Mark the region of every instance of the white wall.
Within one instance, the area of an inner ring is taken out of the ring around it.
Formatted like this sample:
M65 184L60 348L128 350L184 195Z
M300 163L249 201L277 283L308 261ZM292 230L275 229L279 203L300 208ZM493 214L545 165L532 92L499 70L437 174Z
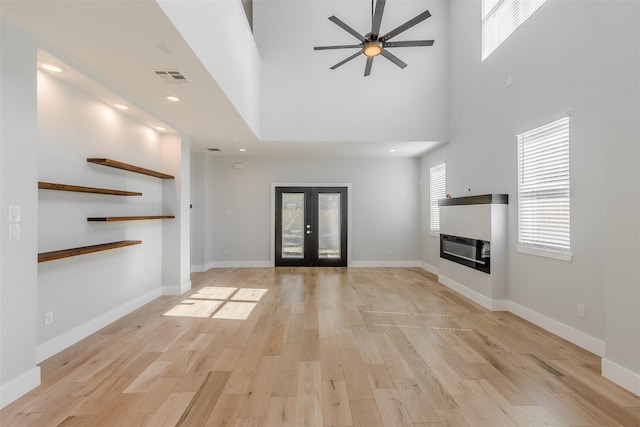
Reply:
M1 63L0 74L0 254L1 261L0 278L0 408L14 400L40 383L40 369L36 365L37 238L38 234L37 208L38 204L36 183L37 179L36 50L36 41L0 16ZM9 205L21 205L21 240L9 242Z
M421 175L428 183L428 168L443 160L447 162L447 190L454 196L464 195L464 188L470 186L473 194L508 193L510 197L508 216L508 297L515 310L590 346L631 372L632 379L640 373L640 353L638 305L639 296L638 251L638 87L639 15L637 2L595 2L550 0L482 63L481 56L480 2L451 1L451 83L451 141L421 159ZM561 117L571 110L571 222L573 260L569 263L516 252L517 234L517 193L516 134ZM428 225L423 230L423 261L438 266L437 238L428 236ZM587 304L587 318L581 320L576 314L576 303ZM622 235L630 237L621 244L617 238Z
M44 190L39 191L39 222L38 251L42 252L121 240L143 240L141 245L43 263L38 265L38 332L39 358L44 359L94 330L98 319L113 321L113 311L132 309L158 296L163 278L163 221L87 222L86 217L176 214L174 207L163 207L163 181L157 178L88 163L86 157L105 157L155 170L163 170L160 134L128 118L126 113L120 112L45 72L38 72L38 179L42 181L143 192L139 197L113 196ZM54 323L46 327L42 321L44 312L54 312Z
M193 183L204 188L204 200L193 199L194 206L205 206L204 249L205 265L194 265L195 270L221 265L242 265L271 264L271 183L316 183L329 184L333 183L352 184L352 198L351 261L356 265L371 262L388 265L395 263L399 265L415 263L420 257L418 230L420 226L419 209L418 159L340 158L288 158L218 157L205 155L203 172L197 174L194 167ZM239 162L244 164L244 169L234 169L233 164ZM204 232L194 228L194 233Z
M358 40L327 19L334 14L361 34L369 32L371 27L371 4L369 0L331 1L300 1L262 0L254 3L254 31L263 62L262 69L262 140L318 141L446 141L448 137L447 63L449 44L447 35L448 1L395 1L386 3L381 29L384 34L429 8L432 17L399 35L396 40L435 39L434 47L397 48L392 52L409 65L403 70L381 56L374 60L371 75L363 78L365 63L364 55L334 70L329 68L354 53L353 49L326 51L314 51L313 46L357 44Z
M231 102L255 135L260 135L261 61L254 39L241 2L237 0L209 1L188 1L156 0L166 15Z

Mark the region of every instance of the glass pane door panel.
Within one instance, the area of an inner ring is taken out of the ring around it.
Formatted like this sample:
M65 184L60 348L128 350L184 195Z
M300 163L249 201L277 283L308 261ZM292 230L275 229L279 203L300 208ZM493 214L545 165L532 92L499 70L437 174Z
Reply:
M304 258L304 232L305 210L305 193L282 193L282 258L295 259L299 259Z
M318 193L318 258L340 258L341 240L341 211L340 207L341 193Z

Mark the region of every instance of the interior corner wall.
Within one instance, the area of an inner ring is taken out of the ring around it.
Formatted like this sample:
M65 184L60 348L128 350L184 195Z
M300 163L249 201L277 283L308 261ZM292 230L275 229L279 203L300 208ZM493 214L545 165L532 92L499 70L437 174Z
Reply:
M37 243L38 237L37 160L37 105L36 82L36 45L34 39L0 16L0 95L0 255L1 259L0 280L0 409L40 384L40 369L37 365L36 343L37 329ZM20 221L9 221L9 205L21 205ZM9 241L9 223L20 226L20 241Z
M190 166L191 161L190 148L190 141L187 135L168 134L161 137L162 172L174 175L175 179L163 180L163 187L162 208L163 214L176 216L175 218L163 221L162 228L162 272L163 294L168 295L180 295L191 289L190 276L190 227L191 217L189 205L191 196L190 183L191 179Z
M87 157L108 158L162 172L161 139L157 132L85 93L81 90L44 71L38 71L38 181L142 192L142 196L122 196L46 190L38 190L38 252L43 252L123 240L141 240L143 244L46 262L38 264L37 316L38 322L38 361L43 360L152 300L161 294L162 274L163 220L104 222L88 222L87 217L150 215L161 215L163 206L163 182L158 178L86 162ZM53 312L53 324L45 326L43 321L45 312ZM35 187L35 179L29 184Z
M204 233L204 269L219 266L271 266L271 234L272 228L271 197L272 183L303 184L351 184L351 260L354 265L415 265L420 258L419 239L419 185L418 160L413 158L294 158L220 157L200 153L204 158L204 167L197 177L194 167L194 186L204 187L204 230L194 229L194 234ZM242 163L243 169L234 168L235 163Z
M191 231L190 249L191 261L191 271L198 272L204 271L205 267L205 254L204 250L205 234L204 230L205 216L204 170L205 164L205 156L200 153L191 153L191 160L190 177L191 185L190 201Z

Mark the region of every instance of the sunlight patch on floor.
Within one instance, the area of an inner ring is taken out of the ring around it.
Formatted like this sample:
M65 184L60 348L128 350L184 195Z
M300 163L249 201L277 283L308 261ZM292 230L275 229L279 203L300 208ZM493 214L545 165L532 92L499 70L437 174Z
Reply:
M165 313L164 316L174 316L193 317L206 318L211 316L225 301L197 300L193 300L187 299L178 304Z
M269 291L266 289L246 288L242 288L230 299L233 301L258 301Z
M246 320L250 315L258 303L269 289L253 288L217 287L204 287L192 294L189 298L182 301L163 314L163 316L179 316L184 317L207 318L231 320Z
M226 302L222 308L216 312L213 316L214 319L243 320L247 319L257 304L258 303L246 302Z

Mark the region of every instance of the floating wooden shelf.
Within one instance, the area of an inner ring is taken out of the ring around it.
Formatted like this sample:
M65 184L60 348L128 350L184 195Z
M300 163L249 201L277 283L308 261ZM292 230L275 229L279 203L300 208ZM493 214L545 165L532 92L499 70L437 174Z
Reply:
M142 174L151 176L163 179L174 179L174 176L170 175L160 172L121 162L106 158L87 158L87 162L93 163L124 170Z
M61 191L80 192L86 193L105 194L111 195L132 196L140 196L143 194L140 192L134 192L118 190L99 188L81 186L62 184L46 182L42 182L38 181L38 189L44 189Z
M40 253L38 255L38 263L86 254L96 252L119 248L129 246L140 244L143 242L139 240L127 240L82 247L73 248L55 251Z
M109 222L119 221L142 220L148 220L169 219L173 219L176 217L172 215L167 215L165 216L128 216L106 217L91 217L87 218L88 221L97 222Z

